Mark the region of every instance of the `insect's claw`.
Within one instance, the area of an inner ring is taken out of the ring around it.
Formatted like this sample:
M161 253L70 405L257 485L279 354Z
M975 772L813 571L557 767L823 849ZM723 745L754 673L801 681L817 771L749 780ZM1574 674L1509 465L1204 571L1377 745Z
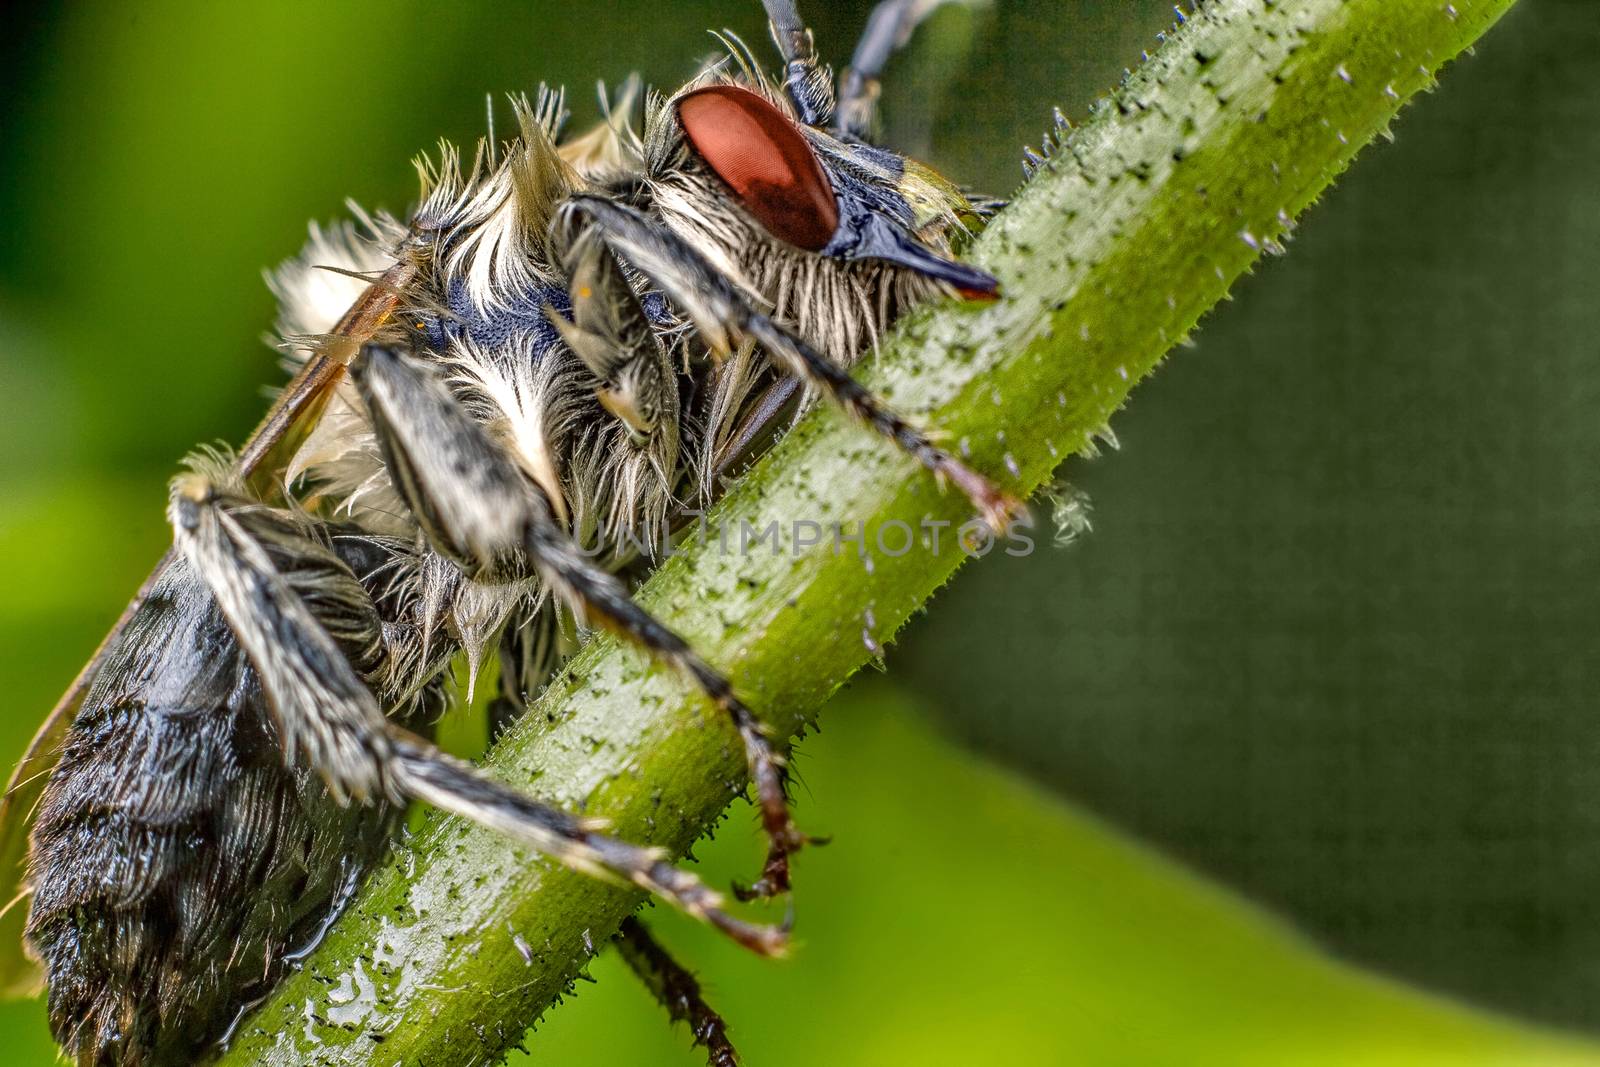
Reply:
M792 913L780 925L755 924L738 919L718 909L707 913L706 918L711 924L739 944L764 957L779 958L787 955L791 936Z
M763 876L755 882L748 884L736 881L731 884L732 893L737 900L746 903L755 901L772 899L779 896L785 896L791 894L791 888L786 884L781 888L771 882L767 877Z
M955 485L972 503L982 521L994 536L1003 536L1012 525L1030 522L1030 513L1025 501L1000 489L986 477L952 457L945 456L932 468L942 488L947 482Z
M786 808L780 825L767 824L769 847L767 856L761 875L754 883L746 884L735 882L731 888L736 899L745 902L782 896L791 892L790 857L806 846L828 844L830 837L814 837L799 830L788 817Z
M1001 492L996 494L982 505L980 513L984 522L996 536L1004 535L1011 526L1016 524L1031 525L1031 513L1025 501L1010 494Z

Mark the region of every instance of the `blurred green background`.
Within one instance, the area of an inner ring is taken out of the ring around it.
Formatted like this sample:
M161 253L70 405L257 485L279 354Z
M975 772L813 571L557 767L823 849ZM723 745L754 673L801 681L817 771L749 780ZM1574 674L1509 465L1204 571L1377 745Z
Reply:
M1583 1046L1548 1034L1600 1029L1600 716L1593 714L1600 516L1600 209L1594 196L1600 156L1599 19L1592 0L1523 0L1508 18L1309 217L1288 258L1267 264L1113 423L1123 449L1061 472L1094 500L1095 534L1073 548L978 564L942 595L889 658L890 673L853 686L802 750L804 824L837 833L837 844L804 857L798 957L776 966L742 958L705 932L663 915L660 931L704 977L754 1064L1354 1064L1600 1062ZM402 211L416 190L408 159L441 137L468 143L482 131L485 94L563 82L580 123L595 117L592 83L637 72L670 86L715 46L704 30L724 26L765 44L755 2L202 4L37 4L13 12L0 51L0 655L9 685L0 752L15 754L163 547L163 481L194 442L243 439L279 375L261 336L273 314L260 271L297 251L307 220L339 217L344 196ZM985 15L947 12L897 65L886 102L889 138L973 186L1004 194L1055 103L1078 117L1172 18L1156 0L999 0ZM613 959L528 1041L538 1063L698 1063ZM51 1062L40 1007L0 1006L7 1064ZM843 58L869 4L806 4L824 52ZM746 867L754 829L742 814L703 852L714 874Z

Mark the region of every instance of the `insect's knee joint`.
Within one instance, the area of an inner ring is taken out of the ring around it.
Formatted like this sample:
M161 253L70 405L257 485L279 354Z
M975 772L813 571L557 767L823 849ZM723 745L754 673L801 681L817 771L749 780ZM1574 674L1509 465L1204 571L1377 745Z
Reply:
M170 485L170 511L172 522L187 532L198 528L201 508L212 506L217 500L219 495L211 479L200 473L188 472L175 476Z

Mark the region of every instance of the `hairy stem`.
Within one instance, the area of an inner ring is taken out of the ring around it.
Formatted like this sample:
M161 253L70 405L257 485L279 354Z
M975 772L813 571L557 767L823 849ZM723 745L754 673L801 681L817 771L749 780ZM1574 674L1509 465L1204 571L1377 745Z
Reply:
M904 324L864 377L903 413L945 430L973 464L1022 494L1038 488L1066 455L1089 448L1128 393L1265 252L1278 249L1297 217L1418 90L1512 6L1508 0L1212 0L1168 36L1160 51L1094 110L978 241L969 256L1004 280L1005 298L990 306L945 305ZM554 1001L641 900L636 892L571 873L460 820L430 815L407 847L376 871L318 949L240 1028L222 1063L479 1064L496 1062ZM943 493L909 461L831 411L818 411L768 455L713 513L706 537L660 567L640 597L723 669L777 732L790 736L966 559L954 531L970 517L960 496ZM743 787L743 754L735 735L695 692L633 651L604 638L591 640L487 761L503 780L612 823L615 833L681 854L717 821Z

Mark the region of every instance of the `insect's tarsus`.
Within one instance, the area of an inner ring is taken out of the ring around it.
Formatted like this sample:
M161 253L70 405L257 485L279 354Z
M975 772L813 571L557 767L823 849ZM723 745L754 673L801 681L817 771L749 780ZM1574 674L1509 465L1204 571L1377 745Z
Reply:
M881 86L881 77L891 55L905 44L920 22L947 0L884 0L873 9L847 69L841 77L834 128L847 138L867 139L872 133Z
M687 1023L696 1043L706 1050L708 1067L738 1067L740 1059L729 1037L727 1023L705 999L699 984L691 972L676 961L635 915L624 920L616 940L619 953L673 1019Z
M835 104L831 78L817 56L811 32L800 17L792 0L764 0L773 38L785 63L784 85L801 121L809 125L825 125L832 120Z
M783 955L788 943L789 927L748 923L729 914L722 908L722 898L692 874L671 864L658 849L642 848L598 833L591 825L494 781L475 767L444 754L429 742L395 733L395 755L399 781L408 795L502 832L573 868L598 876L612 875L638 886L720 930L741 945L765 956Z

